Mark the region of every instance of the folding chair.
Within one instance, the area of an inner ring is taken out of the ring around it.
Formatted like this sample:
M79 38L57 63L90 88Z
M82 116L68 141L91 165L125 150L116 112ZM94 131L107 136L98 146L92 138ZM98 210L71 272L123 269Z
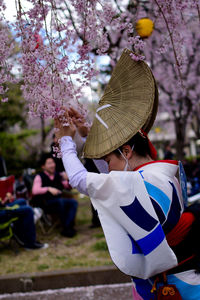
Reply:
M0 242L9 241L13 236L12 226L13 222L17 220L19 218L13 218L8 221L1 224L0 225Z
M6 222L1 222L3 220L0 220L0 241L1 244L6 245L6 243L7 241L9 245L13 235L13 229L12 231L13 222L14 222L19 218L12 218L9 220L4 221ZM13 194L15 178L14 175L10 175L12 176L4 177L0 178L0 200L3 200L8 192L9 192L12 194ZM4 209L2 205L0 208L0 209Z
M13 218L8 221L1 224L0 225L0 245L4 246L3 247L3 248L7 248L11 250L16 254L20 253L19 252L19 247L12 229L13 227L13 223L19 219L17 218Z
M7 177L1 177L0 180L0 198L3 199L5 198L6 194L6 193L10 192L12 195L14 190L14 185L15 179L14 175L11 175Z

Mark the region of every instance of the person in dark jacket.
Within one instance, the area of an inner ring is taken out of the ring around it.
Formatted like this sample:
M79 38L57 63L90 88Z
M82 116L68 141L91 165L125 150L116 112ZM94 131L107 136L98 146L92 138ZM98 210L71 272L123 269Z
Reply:
M78 204L76 200L72 198L64 198L62 195L62 191L65 189L71 189L68 180L67 176L65 172L61 173L56 173L56 165L53 157L49 154L43 154L41 159L41 163L42 171L38 173L34 179L32 190L33 197L32 201L34 206L38 206L42 208L45 212L50 214L55 213L59 216L63 228L61 234L67 237L73 237L76 233L74 226L77 209Z

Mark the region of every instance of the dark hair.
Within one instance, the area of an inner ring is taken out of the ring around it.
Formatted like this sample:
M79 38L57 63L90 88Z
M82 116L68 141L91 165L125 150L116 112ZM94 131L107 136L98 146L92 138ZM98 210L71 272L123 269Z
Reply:
M54 158L51 153L43 153L40 158L39 163L40 166L43 166L46 162L47 159L52 158L54 161Z
M121 155L118 150L119 148L122 152L122 147L125 145L130 145L131 148L134 144L134 149L133 149L139 156L146 157L148 155L152 156L151 155L150 150L147 137L143 136L139 133L135 133L137 134L132 137L132 138L117 149L112 152L119 156Z

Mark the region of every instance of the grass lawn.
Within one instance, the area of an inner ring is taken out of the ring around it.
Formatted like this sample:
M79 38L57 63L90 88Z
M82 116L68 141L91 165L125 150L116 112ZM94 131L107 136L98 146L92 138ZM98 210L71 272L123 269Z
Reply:
M88 197L82 198L78 197L79 206L76 221L77 235L73 238L66 238L60 235L61 228L57 227L51 232L48 234L43 234L40 228L37 224L37 239L40 241L49 243L49 248L45 249L28 251L21 248L15 244L14 245L18 250L17 255L11 248L0 247L0 275L29 273L42 271L65 270L83 267L102 266L113 264L110 258L102 229L98 228L91 229L89 227L91 223L91 214L90 201Z

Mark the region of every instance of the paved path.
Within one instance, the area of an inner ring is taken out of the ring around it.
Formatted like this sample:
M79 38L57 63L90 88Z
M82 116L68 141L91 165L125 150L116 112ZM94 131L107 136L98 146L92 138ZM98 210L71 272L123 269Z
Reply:
M125 283L121 284L100 285L83 287L68 288L53 290L48 290L39 292L21 293L6 294L0 295L0 300L14 300L12 299L21 300L112 300L110 299L119 300L133 300L132 291L132 283Z

